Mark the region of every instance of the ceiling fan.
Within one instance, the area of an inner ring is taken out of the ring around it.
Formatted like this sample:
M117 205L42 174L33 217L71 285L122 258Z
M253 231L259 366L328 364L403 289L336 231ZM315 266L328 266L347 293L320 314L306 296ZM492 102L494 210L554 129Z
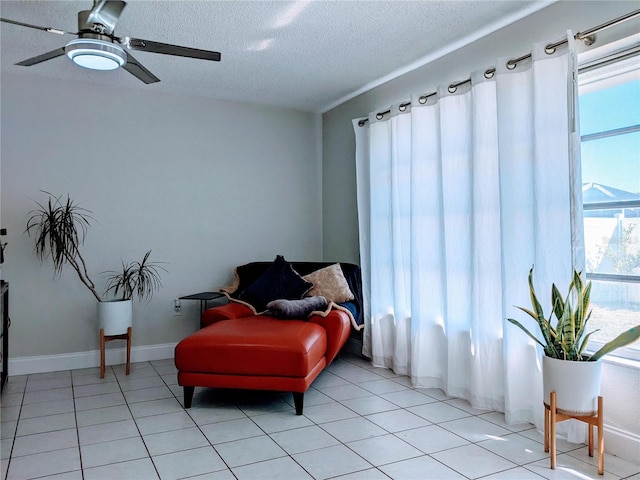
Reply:
M134 58L128 50L136 50L215 61L220 61L222 55L218 52L192 48L128 37L118 37L114 35L114 29L127 2L119 0L94 0L93 9L78 11L78 32L69 32L59 29L34 25L3 18L0 21L20 26L31 28L61 35L68 34L75 35L79 38L70 41L65 46L20 62L15 65L31 66L66 54L74 63L82 67L98 70L113 70L121 67L142 81L147 84L161 81Z

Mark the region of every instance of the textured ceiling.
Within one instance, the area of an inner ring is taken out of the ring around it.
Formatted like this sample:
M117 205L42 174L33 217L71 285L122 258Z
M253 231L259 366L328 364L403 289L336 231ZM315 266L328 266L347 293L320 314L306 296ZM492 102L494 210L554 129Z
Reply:
M129 0L114 33L121 37L127 36L222 52L220 63L142 52L135 53L136 59L162 80L158 84L146 85L122 69L109 72L90 71L76 66L63 56L29 67L15 66L17 62L63 46L75 37L71 35L62 36L0 22L1 71L85 81L99 86L106 85L209 97L224 100L251 102L314 112L321 112L378 80L489 27L508 23L549 4L549 2L513 0L437 1L223 1L157 1ZM77 28L77 11L91 9L92 1L2 1L0 5L0 17L75 32Z

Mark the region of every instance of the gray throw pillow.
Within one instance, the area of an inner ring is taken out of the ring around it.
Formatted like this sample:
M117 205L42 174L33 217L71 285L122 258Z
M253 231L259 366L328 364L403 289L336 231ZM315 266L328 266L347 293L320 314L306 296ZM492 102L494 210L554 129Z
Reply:
M276 299L270 302L266 305L267 309L266 314L281 319L306 319L309 314L314 311L324 311L329 306L326 298L322 296L312 296L297 300Z

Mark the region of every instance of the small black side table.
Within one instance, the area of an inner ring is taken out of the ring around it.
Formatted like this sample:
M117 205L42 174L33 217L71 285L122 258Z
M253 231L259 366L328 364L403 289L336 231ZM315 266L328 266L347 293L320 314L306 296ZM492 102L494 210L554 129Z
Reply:
M185 296L179 297L179 299L184 300L200 300L200 307L201 315L208 307L208 301L214 300L225 297L225 295L221 293L217 292L203 292L199 293Z

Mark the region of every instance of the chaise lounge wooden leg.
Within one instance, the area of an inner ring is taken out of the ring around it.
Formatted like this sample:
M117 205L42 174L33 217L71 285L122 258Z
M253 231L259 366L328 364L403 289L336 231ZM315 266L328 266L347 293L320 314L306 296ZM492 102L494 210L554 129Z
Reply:
M302 415L303 411L303 407L304 393L302 392L293 392L293 396L296 413L296 415Z
M183 387L184 397L184 406L186 409L191 408L193 396L195 388L194 386L185 386Z

